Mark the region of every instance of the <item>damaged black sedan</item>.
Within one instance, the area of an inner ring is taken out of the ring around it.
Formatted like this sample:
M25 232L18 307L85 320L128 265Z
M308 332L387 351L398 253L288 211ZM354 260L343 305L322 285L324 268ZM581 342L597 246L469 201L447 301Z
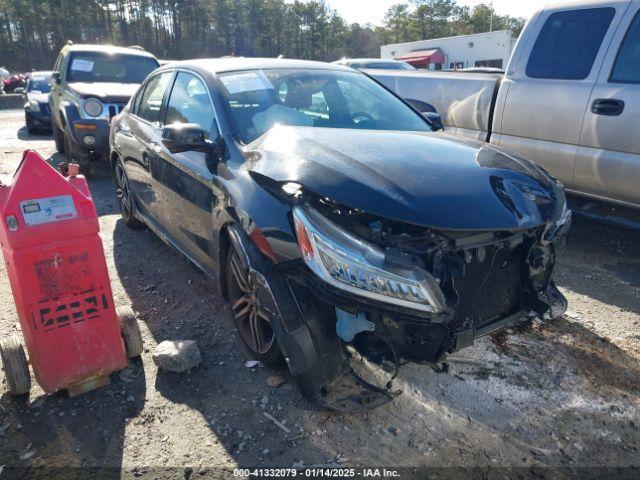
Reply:
M371 358L434 363L488 333L538 316L549 320L565 312L566 302L552 281L556 247L570 224L563 186L534 163L489 145L447 136L399 98L362 73L334 65L301 61L229 58L172 63L153 72L121 114L114 119L111 130L111 161L122 218L130 227L148 226L215 280L229 303L240 336L254 357L270 365L285 361L306 397L337 410L367 410L394 398L390 388L368 384L351 370L345 347L351 343Z

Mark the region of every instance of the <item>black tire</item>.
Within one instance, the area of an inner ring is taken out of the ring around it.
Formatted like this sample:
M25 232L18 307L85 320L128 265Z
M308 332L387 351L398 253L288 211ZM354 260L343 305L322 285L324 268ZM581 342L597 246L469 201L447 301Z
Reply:
M125 351L128 358L132 358L139 357L142 353L144 348L142 337L136 317L130 306L121 306L116 309L121 334L125 348Z
M25 116L25 122L27 130L30 135L32 135L36 133L36 129L34 128L32 120L27 116Z
M65 152L65 148L64 135L56 125L55 121L52 118L52 130L56 149L59 153L64 154Z
M226 269L227 277L226 281L228 298L230 303L234 322L242 340L248 350L254 358L269 366L278 366L282 364L283 358L275 336L275 333L271 325L273 314L264 309L260 303L257 288L247 270L243 268L239 255L231 245L228 252Z
M31 387L31 381L27 359L22 345L20 340L17 336L13 336L0 341L0 354L4 372L10 394L16 396L25 394L29 392Z
M132 229L140 229L146 225L137 218L137 210L134 197L129 186L129 183L123 163L119 158L114 165L113 173L116 196L120 210L122 219L127 226Z
M72 140L71 133L67 130L64 134L64 139L65 147L64 147L66 159L69 163L76 163L80 166L80 171L84 173L89 173L89 166L91 158L89 153L82 147L78 145Z

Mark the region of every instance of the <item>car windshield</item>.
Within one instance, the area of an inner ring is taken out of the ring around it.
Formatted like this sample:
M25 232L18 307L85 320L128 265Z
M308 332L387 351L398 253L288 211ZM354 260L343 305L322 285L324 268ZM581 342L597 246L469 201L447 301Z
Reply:
M233 72L219 75L226 104L235 125L238 137L245 143L249 143L261 136L275 125L381 130L431 131L430 125L419 115L388 91L361 73L329 70L270 69Z
M158 61L151 57L122 54L110 54L98 52L79 52L73 54L68 66L67 81L72 82L97 82L120 83L141 83L155 69L159 66Z
M27 92L34 92L49 93L51 89L50 83L52 79L49 77L34 77L28 81L27 88Z
M375 69L401 70L415 70L415 68L407 63L399 62L373 62L369 63L363 63L361 67L356 68Z

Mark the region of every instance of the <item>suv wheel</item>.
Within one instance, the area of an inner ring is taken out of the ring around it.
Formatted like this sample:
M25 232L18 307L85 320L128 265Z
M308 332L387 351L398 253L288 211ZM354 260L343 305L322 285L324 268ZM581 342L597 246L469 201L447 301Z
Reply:
M33 122L30 117L29 117L25 115L25 121L27 130L30 135L33 135L35 132L36 134L36 129L34 127Z
M80 146L73 141L70 132L66 131L64 135L64 143L65 147L64 149L67 161L70 163L76 163L79 165L82 172L87 172L89 168L90 158L90 154Z
M227 281L228 295L235 324L245 345L254 358L269 366L274 366L282 364L282 354L275 337L275 333L271 324L274 313L268 311L261 300L259 293L259 287L254 281L248 270L244 266L233 246L229 250L227 258Z
M55 121L52 118L52 127L54 140L57 152L64 154L65 150L65 146L64 135L56 125Z
M144 228L144 223L139 220L136 216L136 210L135 201L131 192L128 179L126 173L122 160L118 159L115 164L113 173L114 177L115 189L116 196L121 213L122 220L129 228L136 229Z

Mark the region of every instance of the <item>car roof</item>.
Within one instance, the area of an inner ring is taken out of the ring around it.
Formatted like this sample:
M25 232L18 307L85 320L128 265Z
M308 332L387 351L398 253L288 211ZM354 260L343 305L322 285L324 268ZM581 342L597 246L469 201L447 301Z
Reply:
M32 71L27 74L31 77L38 76L50 76L55 72L53 71Z
M237 71L255 69L320 69L352 72L352 70L346 67L328 63L316 61L264 58L236 57L222 57L224 58L198 59L173 62L161 67L161 69L172 69L181 67L212 74L224 72Z
M112 54L123 54L141 56L156 58L153 54L139 48L117 47L119 46L105 45L81 44L73 44L75 45L70 45L63 48L64 52L98 52Z
M333 63L341 64L358 63L407 63L405 62L393 59L368 58L347 58L345 59L339 60Z

